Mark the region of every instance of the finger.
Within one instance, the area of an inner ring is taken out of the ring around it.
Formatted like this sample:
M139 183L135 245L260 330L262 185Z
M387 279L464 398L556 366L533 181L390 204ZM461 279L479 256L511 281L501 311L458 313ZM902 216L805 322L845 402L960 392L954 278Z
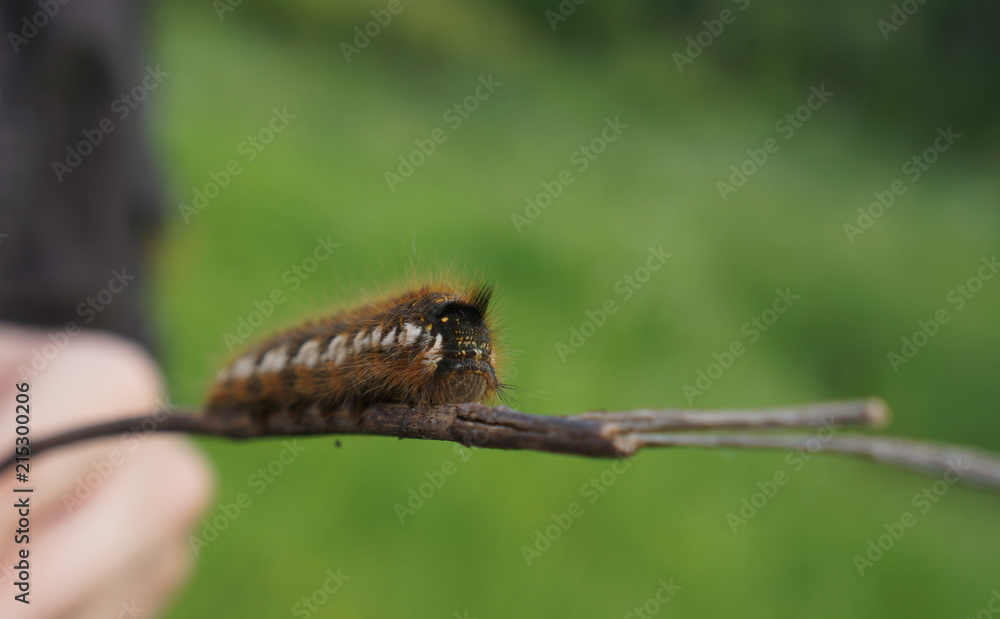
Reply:
M162 382L156 365L142 349L122 338L101 334L81 334L67 344L30 382L29 396L31 439L36 439L64 428L153 408L162 390ZM119 438L80 445L30 458L27 483L17 485L32 487L33 522L39 526L45 518L65 516L73 492L86 494L105 481L107 475L125 465L133 453L124 447ZM0 420L8 419L15 412L12 383L0 385ZM6 449L14 445L14 423L4 423L0 435L0 448ZM5 469L0 474L0 492L8 492L15 483L15 469ZM16 517L12 510L0 510L0 532L10 531ZM45 339L35 336L34 344L22 342L22 346L40 347Z
M191 573L194 560L184 535L174 538L166 539L149 554L138 559L113 579L75 612L70 615L73 619L107 619L111 617L141 617L145 619L158 616L178 588L187 581Z
M32 536L32 611L43 617L78 610L80 604L110 581L115 582L137 557L149 553L166 539L175 539L186 531L204 508L211 491L210 470L204 458L182 438L152 438L135 460L108 480L102 488L70 518L53 521ZM17 609L9 595L0 598L0 617L12 616Z

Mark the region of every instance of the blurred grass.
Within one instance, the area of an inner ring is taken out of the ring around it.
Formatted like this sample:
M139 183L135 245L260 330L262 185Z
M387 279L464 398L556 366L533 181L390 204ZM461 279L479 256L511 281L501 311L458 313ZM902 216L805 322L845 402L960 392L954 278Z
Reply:
M222 337L277 287L288 295L256 338L407 273L412 262L426 269L453 262L497 280L505 309L503 323L520 408L537 414L687 404L681 389L740 335L741 326L770 305L778 287L802 296L695 404L702 407L768 405L879 394L896 410L892 432L1000 448L997 422L1000 278L991 281L897 374L885 356L945 303L945 293L975 274L981 256L996 254L1000 223L995 163L963 155L961 140L852 246L841 228L897 176L913 148L880 140L838 104L839 93L725 203L714 185L774 132L774 121L803 103L808 93L770 89L750 98L699 62L681 76L663 52L638 48L600 61L547 57L527 45L520 60L500 67L382 55L375 44L346 65L335 41L298 44L287 34L233 18L220 24L206 7L159 7L157 60L171 75L161 88L156 127L176 206L238 154L237 145L285 105L296 119L188 224L172 209L158 292L174 400L197 404L227 351ZM580 487L610 463L536 454L475 452L463 463L452 445L368 438L302 440L307 450L258 496L247 478L279 455L281 441L242 445L202 440L219 474L217 504L249 491L254 502L201 554L197 576L170 616L283 617L338 567L351 578L315 616L521 616L622 616L651 597L661 577L683 585L663 616L823 617L962 616L981 609L1000 573L997 499L955 488L861 579L850 558L912 506L910 497L933 480L836 458L814 459L734 537L725 516L785 464L784 454L680 451L644 454L593 506L581 499ZM520 235L510 216L567 166L571 152L598 135L606 117L618 117L630 127ZM394 192L382 175L442 122L443 111L473 92L479 76L491 74L503 85ZM583 502L585 514L529 569L519 551L573 501ZM553 348L609 297L621 308L563 364ZM449 459L459 470L402 526L392 508ZM329 236L342 247L293 293L281 275L311 254L317 236ZM651 245L674 254L628 302L615 293L614 283L643 264Z

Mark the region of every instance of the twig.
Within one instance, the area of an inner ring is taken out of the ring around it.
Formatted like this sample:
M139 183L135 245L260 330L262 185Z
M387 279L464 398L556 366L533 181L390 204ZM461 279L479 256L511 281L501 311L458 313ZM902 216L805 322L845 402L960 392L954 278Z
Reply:
M682 447L774 449L793 451L834 453L869 459L878 463L911 470L936 477L942 477L951 472L954 479L995 492L1000 492L1000 458L989 452L969 447L917 441L895 437L848 436L820 439L811 435L782 435L776 436L741 434L717 435L679 433L636 435L627 438L637 441L637 447Z
M937 476L960 465L962 481L1000 492L1000 458L990 453L964 447L867 436L800 435L773 435L749 433L712 434L693 431L802 429L856 425L874 427L888 423L889 410L880 399L814 404L795 407L748 410L641 410L622 412L594 412L565 416L528 415L503 406L491 407L471 403L439 406L372 405L359 414L343 408L328 410L313 407L299 413L276 413L256 421L237 410L228 415L205 416L196 412L132 417L79 428L32 443L31 454L84 440L127 433L178 432L243 439L334 434L361 434L450 441L481 448L534 450L594 457L630 457L643 447L670 447L798 449L856 456ZM9 467L15 460L10 456L0 466Z

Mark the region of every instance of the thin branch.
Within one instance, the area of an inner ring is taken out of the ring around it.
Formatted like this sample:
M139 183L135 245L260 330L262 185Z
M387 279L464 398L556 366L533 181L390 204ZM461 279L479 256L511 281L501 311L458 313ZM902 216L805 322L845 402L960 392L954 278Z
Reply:
M806 449L813 453L828 452L872 459L877 462L940 476L961 461L962 481L1000 492L1000 458L990 453L963 447L866 436L831 436L842 425L883 426L889 419L888 407L879 399L815 404L794 407L747 410L641 410L621 412L594 412L565 416L528 415L503 406L493 407L474 404L411 407L397 404L375 404L359 413L342 408L330 410L313 407L298 413L274 413L256 421L240 411L209 417L196 412L132 417L79 428L32 443L32 456L56 447L90 439L128 433L177 432L242 439L335 434L360 434L449 441L482 448L532 450L595 457L630 457L643 447L668 447ZM820 428L814 435L714 434L693 431L802 429ZM0 466L8 467L16 460L10 456Z
M880 428L888 424L891 415L887 405L879 398L858 401L817 403L798 406L749 410L745 409L689 410L654 410L642 409L624 412L595 412L578 414L570 417L577 419L595 420L607 423L621 432L643 432L692 430L801 428L818 427L830 424L854 424Z
M878 463L897 467L945 479L955 484L960 479L963 483L1000 493L1000 458L991 452L969 447L891 437L859 436L845 436L822 438L810 435L693 434L689 433L625 435L623 440L636 441L636 447L680 447L773 449L814 453L833 453L869 459Z

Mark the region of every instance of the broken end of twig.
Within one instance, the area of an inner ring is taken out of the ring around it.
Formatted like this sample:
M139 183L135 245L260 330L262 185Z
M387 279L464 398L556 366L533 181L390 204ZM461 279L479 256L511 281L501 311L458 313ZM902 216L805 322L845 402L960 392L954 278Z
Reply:
M876 397L872 397L865 400L864 415L868 425L873 428L883 428L889 425L892 417L891 411L887 403L883 399Z
M627 458L635 456L639 449L644 446L642 439L642 434L631 433L627 434L622 434L609 439L616 452L616 457L621 458Z

